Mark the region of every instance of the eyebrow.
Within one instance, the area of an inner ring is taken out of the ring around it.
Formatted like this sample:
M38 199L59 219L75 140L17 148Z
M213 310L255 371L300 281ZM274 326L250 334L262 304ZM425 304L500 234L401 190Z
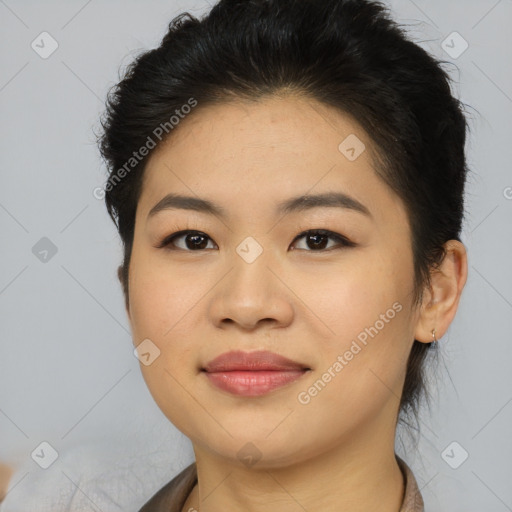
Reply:
M320 207L335 207L349 210L357 212L372 218L371 213L367 207L353 197L341 192L329 192L313 195L304 195L285 200L277 205L276 214L288 214L307 210ZM148 220L161 211L177 209L191 210L217 216L226 219L228 216L227 211L222 207L208 200L196 197L180 195L170 193L163 198L148 212Z

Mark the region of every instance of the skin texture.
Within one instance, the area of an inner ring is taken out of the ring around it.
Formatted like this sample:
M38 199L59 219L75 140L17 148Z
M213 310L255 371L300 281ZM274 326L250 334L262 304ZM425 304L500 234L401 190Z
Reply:
M268 97L257 102L234 102L197 108L149 158L137 212L129 282L129 317L135 346L149 338L161 352L151 365L140 365L151 394L162 411L194 444L199 481L182 510L193 508L206 512L231 510L262 511L335 510L397 512L403 500L403 480L394 456L395 429L407 360L414 339L431 343L433 327L440 340L455 315L467 272L466 252L461 242L448 241L448 253L420 307L412 310L413 266L410 229L402 202L373 171L371 139L352 118L314 100L292 96ZM239 397L214 388L199 369L222 352L237 350L270 350L311 367L299 380L259 397ZM275 212L277 203L297 195L342 191L366 205L372 217L347 209L324 207L279 216ZM347 350L365 328L372 326L397 303L402 307L362 347L324 387L306 403L299 402L299 393L307 391ZM209 199L226 209L227 218L187 210L165 210L147 220L149 210L169 192ZM355 246L346 248L333 239L325 239L325 248L319 249L305 237L296 239L304 230L326 229L348 238ZM168 248L156 248L165 237L187 228L206 234L202 248L194 250L194 243L181 236ZM349 134L355 134L367 148L352 162L337 148ZM248 237L253 237L264 251L250 264L235 249ZM247 442L255 446L260 458L252 467L242 462L239 452Z

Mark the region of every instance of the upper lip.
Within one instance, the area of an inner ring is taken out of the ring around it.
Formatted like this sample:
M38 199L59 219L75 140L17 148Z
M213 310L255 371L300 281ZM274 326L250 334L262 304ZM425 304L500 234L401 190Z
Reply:
M311 369L305 365L269 351L260 351L246 352L237 350L224 353L210 361L204 366L203 370L210 373L216 372L237 371L273 371L306 370Z

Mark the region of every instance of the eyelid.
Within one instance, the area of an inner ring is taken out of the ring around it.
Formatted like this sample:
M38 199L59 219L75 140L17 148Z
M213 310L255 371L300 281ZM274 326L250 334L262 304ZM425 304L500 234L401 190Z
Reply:
M165 249L169 245L170 245L173 240L182 236L190 234L195 234L204 236L209 239L213 241L211 237L205 233L199 230L193 229L183 229L165 237L160 241L156 247ZM189 252L202 252L200 251L186 251ZM176 248L171 250L181 250Z
M306 229L296 236L292 243L293 244L298 240L311 233L314 234L319 234L335 240L343 247L353 247L357 245L345 236L339 233L329 230L320 228L312 229ZM333 249L327 249L315 251L311 250L305 252L327 252Z
M293 245L299 240L309 234L319 234L337 241L338 247L328 249L312 250L307 250L304 252L314 252L318 253L327 252L340 247L355 247L357 244L341 234L330 230L319 228L309 228L304 230L294 238L291 244ZM178 248L173 248L169 249L168 247L175 239L188 234L195 234L203 236L209 239L217 246L217 245L209 235L199 230L189 228L181 230L164 237L156 247L171 250L181 250L185 252L202 252L206 249L198 250L197 251Z

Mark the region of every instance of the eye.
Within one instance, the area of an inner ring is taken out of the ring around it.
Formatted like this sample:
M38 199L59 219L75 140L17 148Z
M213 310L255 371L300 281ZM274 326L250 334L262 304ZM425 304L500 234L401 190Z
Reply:
M164 239L158 246L158 248L167 248L171 250L175 249L175 241L181 239L185 239L185 247L177 247L178 249L185 250L195 251L205 249L205 240L210 238L207 235L199 231L191 230L184 230L169 236Z
M207 248L207 241L212 239L203 232L192 230L185 230L173 234L163 239L157 247L172 250L178 249L188 251L200 251ZM333 246L350 247L357 245L343 236L328 230L316 229L318 230L309 230L302 233L295 238L293 243L300 239L304 238L308 247L313 249L307 252L321 252L327 250L331 250L332 246L326 248L326 242L330 239L336 242ZM176 242L182 238L184 241L184 246L179 246ZM300 250L308 250L306 249L300 248Z
M325 241L329 239L336 241L338 246L350 247L354 247L356 244L352 242L345 237L331 231L319 229L317 230L308 230L299 235L295 238L294 242L303 238L305 238L306 244L307 244L313 247L313 251L308 252L319 252L332 249L332 246L327 249Z

